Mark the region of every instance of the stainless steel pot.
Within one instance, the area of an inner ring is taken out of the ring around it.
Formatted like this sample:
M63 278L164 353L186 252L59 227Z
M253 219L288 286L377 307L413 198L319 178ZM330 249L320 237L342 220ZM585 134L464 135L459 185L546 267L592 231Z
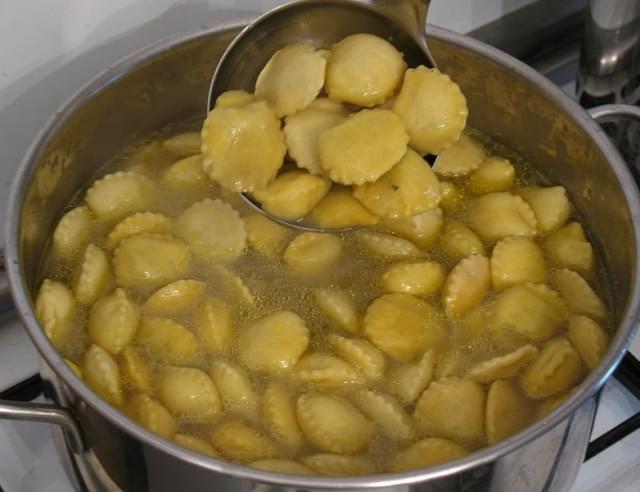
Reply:
M518 152L537 166L553 182L565 185L606 267L612 295L609 303L617 328L606 356L568 401L553 413L505 441L448 464L408 473L357 478L298 477L271 473L208 458L189 451L146 431L97 397L68 368L44 335L34 316L32 300L38 286L40 261L55 223L77 190L82 190L103 163L137 136L142 136L170 122L203 116L212 67L238 28L220 25L191 34L178 36L137 53L108 70L80 91L53 116L26 156L14 183L6 229L6 262L15 305L40 355L50 405L0 403L0 417L56 423L63 428L64 450L71 458L72 466L92 490L159 491L304 491L330 489L353 490L365 488L410 491L565 491L574 480L588 441L598 392L623 355L633 333L639 309L638 258L640 201L633 180L618 154L591 117L543 77L516 60L484 44L444 30L431 28L430 48L441 69L459 83L468 100L471 125Z

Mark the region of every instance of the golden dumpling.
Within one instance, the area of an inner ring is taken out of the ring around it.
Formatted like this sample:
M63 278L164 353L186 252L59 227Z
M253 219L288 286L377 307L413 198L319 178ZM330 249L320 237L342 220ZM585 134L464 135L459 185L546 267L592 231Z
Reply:
M390 219L385 219L380 222L380 228L387 231L394 233L408 240L422 248L426 248L432 245L436 240L443 226L443 213L441 208L437 207L409 217Z
M537 232L537 221L533 211L522 198L507 192L498 192L484 195L472 202L469 213L470 225L485 241L494 242L508 236L534 237Z
M451 146L439 153L435 161L433 169L438 176L447 177L456 177L468 175L478 169L485 158L486 154L481 142L473 136L462 134Z
M585 234L582 226L576 222L571 222L548 236L544 244L547 253L552 261L559 266L574 270L580 273L587 274L592 271L594 263L594 256L593 249Z
M533 186L520 189L518 193L529 205L533 210L536 216L538 224L538 229L541 234L547 234L556 231L567 222L571 213L571 206L565 188L561 186L547 187L539 187Z
M72 332L73 326L73 321L77 311L77 303L70 289L63 284L49 279L45 279L41 286L35 301L35 314L44 331L47 336L56 347L60 348Z
M504 439L521 430L533 421L533 409L530 403L517 385L509 381L497 380L492 383L487 394L486 413L486 433L489 444L494 444Z
M493 250L491 258L491 268L492 284L495 289L502 289L511 286L524 283L543 283L546 276L546 266L542 252L535 242L528 238L515 236L506 238L498 242Z
M341 240L336 236L328 234L318 233L303 233L292 240L286 248L283 254L284 263L292 270L304 275L314 275L325 272L335 264L340 258L343 252L343 245Z
M306 219L309 224L324 228L345 228L357 226L363 226L378 223L379 217L366 208L364 205L354 198L350 188L333 185L330 190L310 213Z
M448 318L454 318L459 317L465 314L478 304L489 290L491 279L489 260L485 257L480 255L472 255L460 261L450 272L445 282L442 293L445 313Z
M470 176L469 186L472 192L478 195L488 193L506 191L512 187L515 179L515 169L508 159L495 157L491 157L484 160L476 170Z
M162 403L177 417L183 417L195 422L205 423L214 422L222 408L221 399L215 384L205 372L196 368L186 367L166 366L161 369L158 378L158 394Z
M139 324L140 319L138 306L129 298L123 289L117 289L112 293L98 301L90 308L87 330L90 341L100 346L112 354L119 354L128 345L132 342L135 337Z
M391 467L394 472L401 472L410 470L427 468L432 466L461 458L470 452L464 447L452 441L445 439L430 437L418 441L412 444L407 448L399 452L393 460Z

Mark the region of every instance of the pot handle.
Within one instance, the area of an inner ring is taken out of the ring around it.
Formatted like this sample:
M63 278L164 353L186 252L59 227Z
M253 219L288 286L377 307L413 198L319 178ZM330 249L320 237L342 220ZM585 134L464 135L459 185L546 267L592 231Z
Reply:
M628 104L609 104L598 106L588 109L589 115L599 123L605 123L610 119L621 117L625 117L634 119L640 122L640 107Z

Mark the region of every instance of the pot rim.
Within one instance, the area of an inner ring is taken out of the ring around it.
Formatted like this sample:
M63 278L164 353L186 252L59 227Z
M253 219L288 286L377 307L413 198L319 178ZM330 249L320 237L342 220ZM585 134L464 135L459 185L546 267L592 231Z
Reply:
M488 463L527 444L571 416L583 402L595 394L612 374L628 347L636 328L636 321L640 308L640 287L636 281L640 276L640 264L637 257L635 267L631 273L632 285L628 303L608 350L598 366L581 384L576 392L550 414L511 437L497 444L480 449L461 459L425 469L401 473L372 475L360 478L297 476L265 471L208 457L186 449L147 430L99 397L68 367L39 326L24 280L20 259L20 231L23 202L37 164L45 150L49 139L63 127L76 110L130 71L154 58L183 44L233 29L242 28L251 18L242 14L230 21L171 36L136 52L110 67L84 86L56 111L39 133L18 168L11 191L5 228L6 246L6 268L16 309L40 355L54 372L84 401L93 409L123 431L144 443L199 467L230 476L286 486L329 489L390 487L417 483L447 477ZM428 26L428 37L469 50L506 67L534 84L555 103L574 118L606 156L625 196L634 226L634 238L637 252L640 239L640 197L634 180L625 163L606 135L586 111L541 74L506 53L466 36L441 28Z

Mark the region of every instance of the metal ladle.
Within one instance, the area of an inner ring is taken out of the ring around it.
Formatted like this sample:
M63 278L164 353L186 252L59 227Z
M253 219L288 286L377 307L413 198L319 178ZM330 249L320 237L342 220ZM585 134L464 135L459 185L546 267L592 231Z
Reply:
M300 0L280 6L264 14L245 27L233 40L220 58L212 78L208 100L208 111L212 109L218 96L227 90L238 89L253 92L257 77L262 68L276 51L292 43L305 42L317 48L329 48L347 36L359 33L367 33L379 36L389 41L402 53L409 67L424 65L433 69L436 65L426 45L425 26L430 0L375 0L367 1L345 0ZM320 228L296 222L288 222L267 212L249 196L243 193L243 198L254 209L278 223L296 229L311 232L340 232L353 230L359 227L339 228Z

